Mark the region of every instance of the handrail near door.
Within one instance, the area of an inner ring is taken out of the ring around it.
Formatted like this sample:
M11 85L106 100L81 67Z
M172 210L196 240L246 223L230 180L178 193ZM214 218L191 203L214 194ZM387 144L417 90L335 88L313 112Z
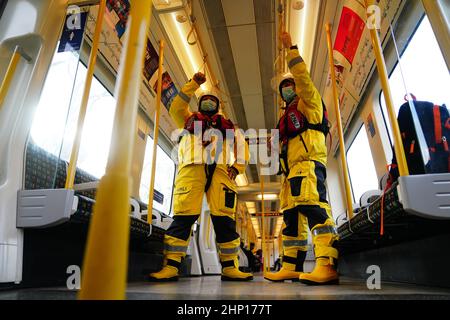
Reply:
M346 150L344 138L343 129L340 110L340 105L338 93L336 85L336 77L334 60L333 49L333 45L331 35L331 24L326 24L326 28L328 51L329 65L331 77L331 85L332 85L336 120L339 139L340 151L340 158L344 181L346 196L347 211L347 215L349 222L353 217L353 205L351 189L349 176L346 155Z
M142 80L142 72L151 16L152 0L131 1L131 9L128 21L126 36L122 52L115 93L117 101L111 144L105 176L100 181L93 213L90 224L82 272L82 281L79 299L124 299L126 288L129 242L130 220L129 215L130 207L129 203L131 180L130 171L138 108L139 91Z
M106 0L101 0L100 3L96 23L90 55L89 59L87 72L85 80L85 84L80 108L75 137L72 147L70 160L67 172L65 187L67 189L73 189L81 141L87 109L90 93L98 51L100 37L102 29L103 21L106 5Z
M3 103L7 95L13 78L14 78L15 72L16 70L21 57L22 57L29 62L31 61L31 57L30 57L22 50L20 46L16 46L12 56L9 63L5 76L0 86L0 110L2 109Z
M164 45L164 41L161 39L159 47L159 58L158 79L157 92L155 113L153 141L152 154L151 175L149 193L147 221L151 226L152 223L152 213L154 194L154 189L156 168L157 148L159 135L160 111L161 107L162 85L163 63Z
M392 129L394 140L394 148L400 176L408 176L409 172L404 149L403 148L403 144L394 106L391 89L390 90L389 79L386 64L383 54L383 49L382 49L377 27L374 22L369 27L371 37L376 60L377 68L388 112L390 125ZM368 1L366 0L366 7L368 7ZM368 18L370 21L369 13L368 11Z

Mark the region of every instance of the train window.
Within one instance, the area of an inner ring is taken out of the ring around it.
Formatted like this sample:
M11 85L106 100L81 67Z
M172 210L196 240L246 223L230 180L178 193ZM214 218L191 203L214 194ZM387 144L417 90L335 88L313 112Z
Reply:
M347 160L349 173L353 195L354 202L358 202L363 193L370 190L378 190L378 180L374 163L366 131L363 124L360 129L354 140L348 149L347 154Z
M167 214L171 214L172 196L175 173L175 163L165 151L159 146L158 147L156 162L155 191L153 206L155 209ZM152 160L153 139L148 135L143 167L142 171L140 187L140 199L147 204L149 195L150 179Z
M411 39L401 57L401 69L398 63L390 76L390 82L394 105L397 113L404 102L405 91L406 89L417 97L418 100L425 101L429 101L434 103L450 105L450 75L445 61L428 18L425 16L419 24L417 29ZM391 143L392 145L392 134L390 126L388 124L388 116L383 91L380 94L380 103Z
M64 160L69 161L76 128L87 69L79 60L77 52L61 52L55 54L43 90L33 123L31 133L32 140L40 147ZM77 166L82 170L98 178L104 174L108 157L116 102L114 98L102 84L94 77L91 88Z

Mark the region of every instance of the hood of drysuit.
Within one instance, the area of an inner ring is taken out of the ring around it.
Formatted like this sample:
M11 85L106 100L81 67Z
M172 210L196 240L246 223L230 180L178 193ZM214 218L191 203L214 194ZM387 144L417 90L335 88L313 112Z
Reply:
M199 112L208 116L212 116L218 113L219 111L220 104L219 100L216 96L207 94L202 96L199 101L198 110Z
M297 95L295 91L295 83L293 78L287 78L282 81L281 82L279 86L279 92L282 98L286 103L288 106L297 96ZM287 83L292 84L291 86L286 86Z

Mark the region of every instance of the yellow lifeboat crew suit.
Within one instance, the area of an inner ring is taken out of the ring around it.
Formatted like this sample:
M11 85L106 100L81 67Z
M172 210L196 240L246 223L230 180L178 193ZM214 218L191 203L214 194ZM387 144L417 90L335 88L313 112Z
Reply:
M174 220L166 232L164 240L165 247L164 252L164 265L162 270L149 276L151 281L170 281L177 280L181 263L186 254L193 225L200 215L202 207L202 202L207 182L207 168L202 160L205 146L202 142L202 135L187 134L182 136L179 144L178 155L179 164L175 182L173 203ZM228 175L229 170L234 170L236 175L244 172L248 159L248 147L243 139L245 147L244 161L235 161L231 166L225 161L218 161L206 192L207 199L216 236L220 259L222 266L222 281L244 281L253 279L252 274L240 272L238 268L238 254L240 246L240 238L236 230L235 216L237 200L235 182ZM187 121L194 115L189 109L189 101L201 84L197 83L193 78L181 90L172 102L169 113L179 129L185 127ZM224 159L228 150L228 144L223 143L223 151L216 159ZM219 100L213 96L217 102L217 112Z
M283 171L286 175L282 180L282 185L280 195L280 201L286 227L283 231L283 269L278 273L266 275L265 278L274 281L295 278L298 265L305 254L307 233L306 224L307 222L312 234L316 264L312 273L305 273L299 272L298 278L300 282L308 284L330 284L338 282L338 275L336 269L338 254L336 247L338 236L329 205L326 199L326 186L325 188L327 159L326 136L323 131L315 128L323 126L325 113L321 97L310 77L307 67L300 55L296 46L292 46L287 53L287 62L292 75L292 79L285 79L280 85L280 91L284 91L283 85L287 87L283 98L287 103L288 107L285 113L296 103L297 109L306 120L307 129L296 135L286 139L288 145L281 146L280 150L287 149L286 154L280 156ZM289 83L282 83L287 81L292 83L293 93L289 94Z

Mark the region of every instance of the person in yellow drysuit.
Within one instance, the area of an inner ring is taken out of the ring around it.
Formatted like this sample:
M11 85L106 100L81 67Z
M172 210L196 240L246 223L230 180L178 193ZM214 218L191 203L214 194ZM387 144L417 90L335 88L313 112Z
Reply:
M316 262L314 270L310 273L299 272L298 278L300 282L314 285L338 283L339 277L336 269L338 256L337 243L339 237L331 213L331 209L326 199L326 186L325 188L327 159L326 136L328 130L323 103L320 94L312 82L305 63L299 53L297 46L293 46L290 35L285 32L282 36L283 45L287 50L287 62L293 78L285 78L280 85L280 92L287 106L279 124L282 155L280 155L281 165L285 176L282 180L282 187L280 195L280 200L283 211L286 227L283 231L283 244L284 248L283 267L278 273L265 275L266 279L278 281L295 278L297 269L293 268L294 264L300 263L304 254L307 229L305 227L307 221L312 234Z
M220 259L222 266L222 281L245 281L254 279L251 273L244 273L239 270L238 259L238 254L240 246L240 238L236 230L235 213L237 204L235 179L237 175L244 172L248 158L248 147L244 139L245 154L243 161L235 161L230 166L228 161L217 161L211 165L203 162L203 153L208 144L203 141L205 133L199 135L194 134L191 129L193 122L201 123L204 129L212 123L213 129L234 128L233 123L219 114L219 99L212 95L203 95L199 100L199 113L192 113L189 109L189 103L196 90L207 80L202 73L197 73L181 90L172 102L169 113L178 128L185 128L189 133L182 136L179 144L178 155L179 163L174 190L174 220L166 232L164 240L165 247L164 251L165 255L163 267L161 271L149 275L149 281L173 281L178 279L180 265L186 254L193 225L201 213L203 196L206 190L207 199L216 236ZM223 159L229 151L225 142L221 152L218 148L214 156L215 160Z
M303 269L304 262L307 254L308 246L308 222L306 216L301 214L292 198L289 196L290 190L289 183L285 174L283 174L281 180L280 207L280 211L283 212L284 227L282 231L282 246L281 269L277 272L264 274L265 279L275 282L282 282L286 280L291 280L295 282L299 281L299 277Z

